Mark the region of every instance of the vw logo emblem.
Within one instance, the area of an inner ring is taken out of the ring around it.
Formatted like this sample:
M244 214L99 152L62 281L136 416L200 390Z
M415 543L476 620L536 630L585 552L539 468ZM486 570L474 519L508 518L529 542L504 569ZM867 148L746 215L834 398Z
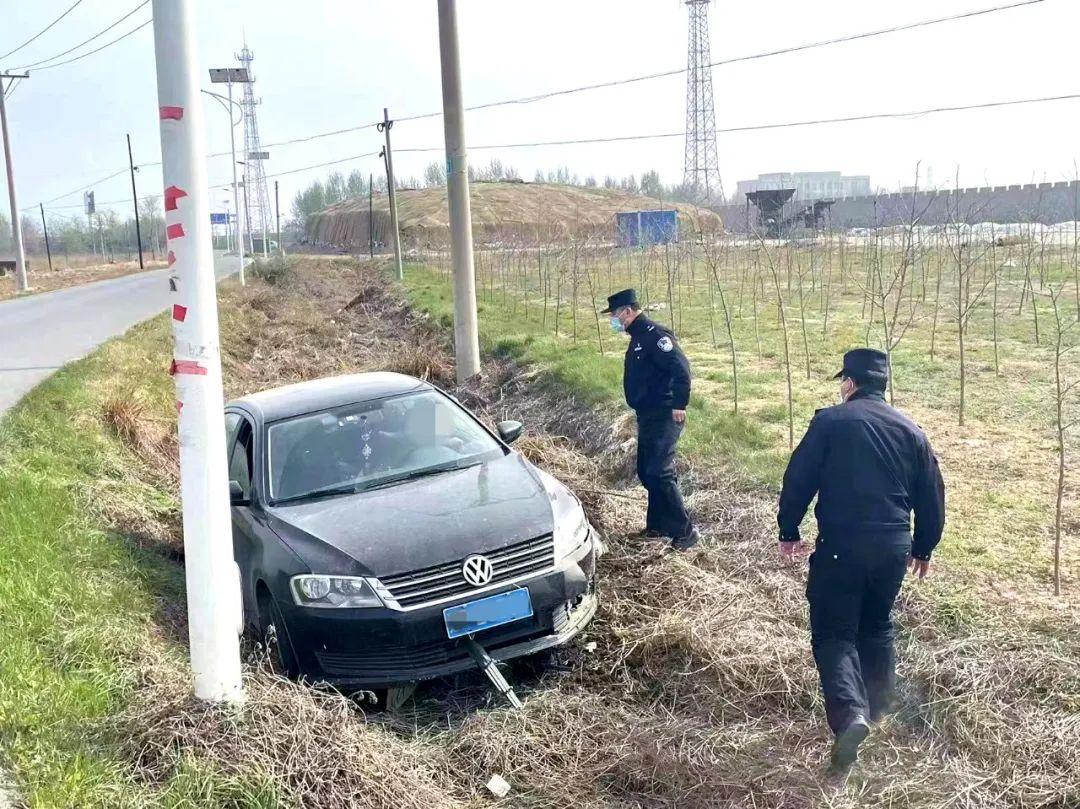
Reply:
M465 559L462 569L462 574L466 582L475 587L483 586L490 582L494 574L494 565L487 557L480 555L472 555Z

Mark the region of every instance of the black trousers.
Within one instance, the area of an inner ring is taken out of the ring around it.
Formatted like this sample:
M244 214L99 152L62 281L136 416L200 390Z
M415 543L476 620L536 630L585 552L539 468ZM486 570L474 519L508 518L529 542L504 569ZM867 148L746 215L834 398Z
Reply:
M671 409L654 411L637 411L638 438L637 451L637 474L648 495L648 507L645 527L675 538L683 537L690 533L691 525L678 485L675 463L675 451L684 426L674 421Z
M822 684L828 723L834 733L840 733L858 713L868 719L887 709L895 690L895 666L894 635L891 612L903 581L910 544L910 534L820 539L811 558L807 595L809 603L813 653Z

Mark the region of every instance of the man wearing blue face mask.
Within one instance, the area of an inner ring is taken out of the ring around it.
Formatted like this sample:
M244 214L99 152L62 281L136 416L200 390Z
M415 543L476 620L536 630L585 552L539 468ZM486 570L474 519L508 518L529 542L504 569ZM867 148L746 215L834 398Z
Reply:
M631 536L644 539L671 538L672 547L678 550L687 550L698 542L699 534L689 518L679 490L675 464L676 445L684 428L691 387L691 377L689 364L673 333L663 326L652 321L642 313L635 290L627 289L611 295L602 313L610 314L612 329L629 333L630 339L624 362L624 392L627 403L636 412L638 429L637 474L648 495L648 507L645 528Z

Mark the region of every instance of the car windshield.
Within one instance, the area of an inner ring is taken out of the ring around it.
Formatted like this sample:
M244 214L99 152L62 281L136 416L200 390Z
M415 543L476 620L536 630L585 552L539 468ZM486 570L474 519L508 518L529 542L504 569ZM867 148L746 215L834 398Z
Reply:
M348 405L271 424L268 433L268 457L270 496L273 501L296 500L328 493L346 493L428 473L459 468L494 458L502 453L502 448L476 421L446 397L432 390L390 398Z

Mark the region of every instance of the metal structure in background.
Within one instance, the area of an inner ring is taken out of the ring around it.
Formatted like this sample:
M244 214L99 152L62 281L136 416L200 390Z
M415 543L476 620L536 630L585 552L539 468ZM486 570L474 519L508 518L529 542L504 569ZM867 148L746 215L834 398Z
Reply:
M266 252L267 237L271 227L271 210L263 162L267 156L261 146L256 113L256 107L260 102L255 99L253 88L255 77L251 67L255 55L246 45L236 57L246 71L249 81L245 82L242 103L244 123L245 185L247 197L245 212L248 234L261 233L264 256Z
M710 0L685 0L689 13L684 174L684 186L693 190L700 201L722 201L724 196L719 171L712 78L708 16Z

